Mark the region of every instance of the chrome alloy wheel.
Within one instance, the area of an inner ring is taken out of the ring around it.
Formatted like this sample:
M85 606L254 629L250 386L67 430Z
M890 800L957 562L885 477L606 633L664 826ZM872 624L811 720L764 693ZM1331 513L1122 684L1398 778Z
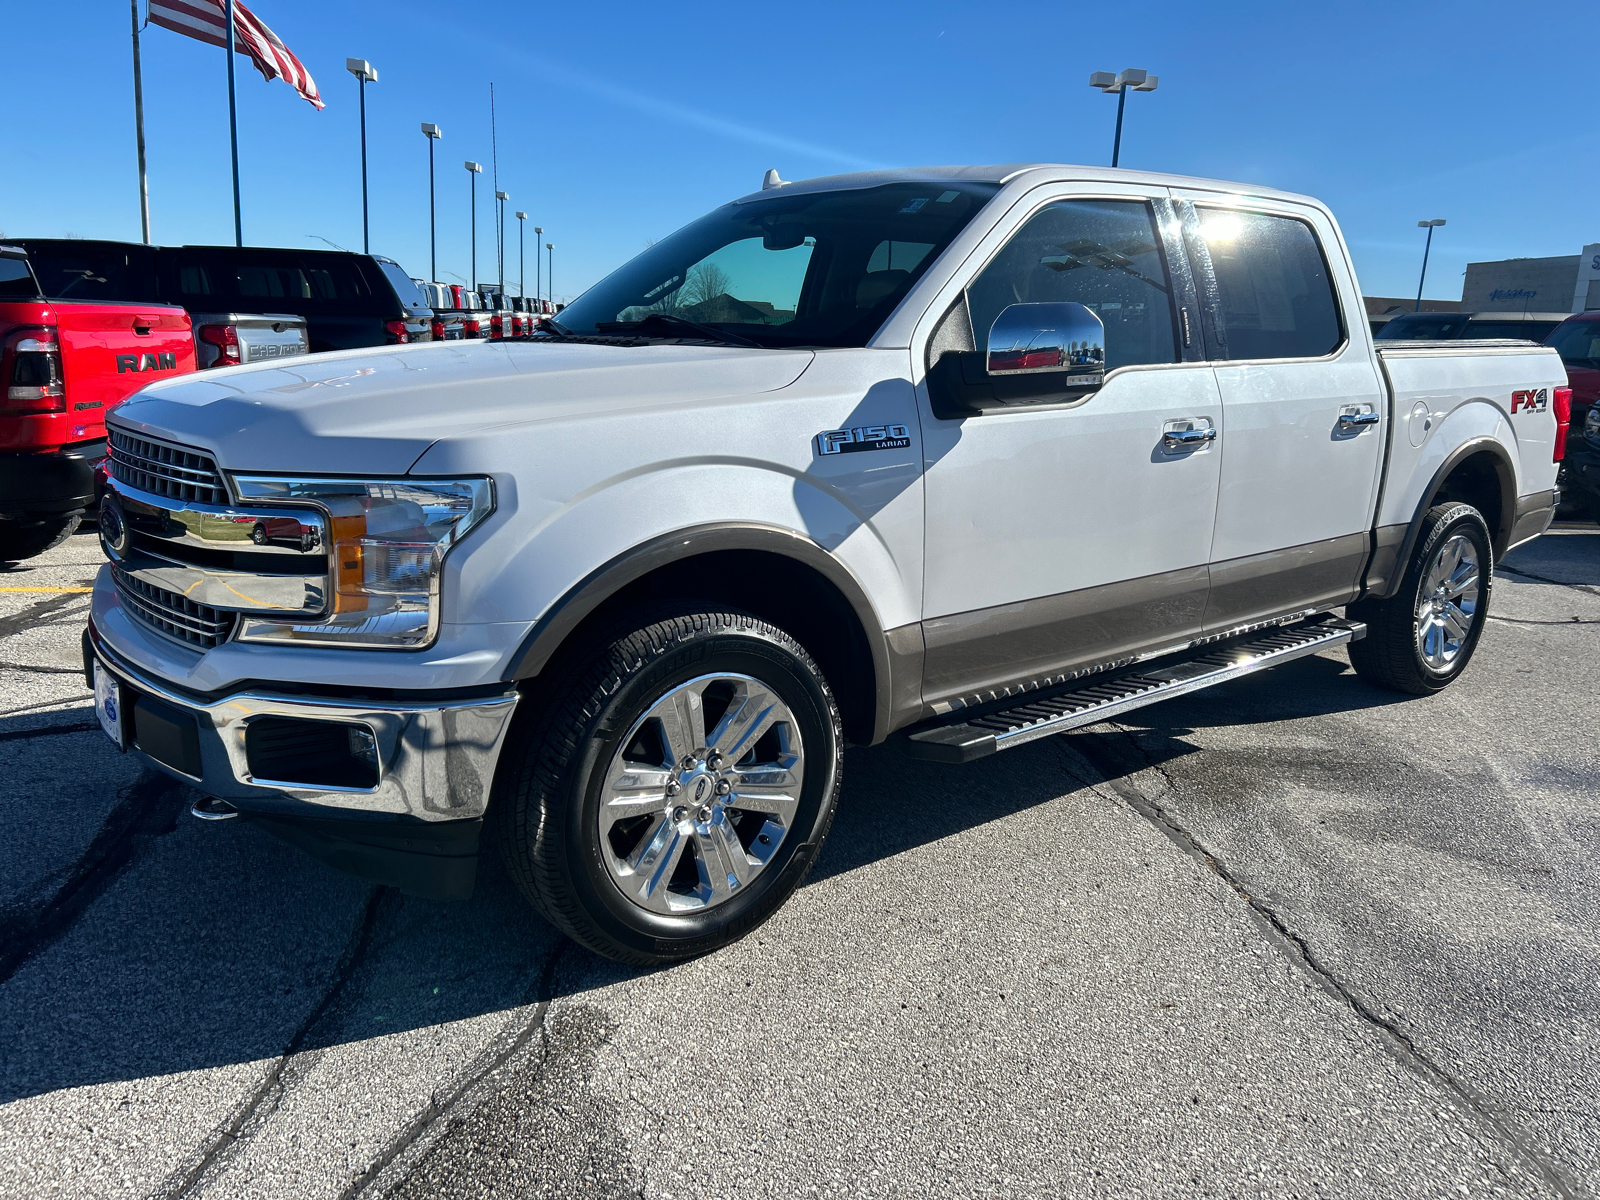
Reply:
M1448 538L1435 554L1426 571L1418 597L1415 621L1415 636L1420 657L1427 668L1437 673L1447 672L1462 652L1470 633L1481 596L1481 575L1477 549L1469 538L1459 534Z
M633 725L609 764L598 808L601 851L612 880L632 903L654 913L678 914L709 909L740 895L772 860L792 826L802 794L804 755L798 722L774 691L754 677L730 673L705 675L680 684L655 701Z

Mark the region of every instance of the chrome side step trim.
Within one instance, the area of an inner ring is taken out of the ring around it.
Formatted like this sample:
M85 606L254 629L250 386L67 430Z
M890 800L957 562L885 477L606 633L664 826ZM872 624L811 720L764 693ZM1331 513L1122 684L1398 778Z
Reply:
M1302 626L1275 629L1271 633L1247 635L1174 665L1141 671L1043 696L1036 693L1026 702L957 722L945 721L908 731L901 745L911 756L949 763L965 762L1062 732L1098 722L1150 704L1203 689L1363 638L1368 630L1362 622L1329 619Z

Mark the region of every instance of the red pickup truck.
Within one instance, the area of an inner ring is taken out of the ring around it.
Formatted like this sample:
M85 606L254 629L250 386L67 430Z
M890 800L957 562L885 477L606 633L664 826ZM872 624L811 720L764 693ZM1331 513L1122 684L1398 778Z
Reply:
M167 305L46 299L22 249L0 244L0 476L0 562L29 558L64 541L96 501L95 470L106 455L105 414L149 381L197 369L190 320L184 309Z

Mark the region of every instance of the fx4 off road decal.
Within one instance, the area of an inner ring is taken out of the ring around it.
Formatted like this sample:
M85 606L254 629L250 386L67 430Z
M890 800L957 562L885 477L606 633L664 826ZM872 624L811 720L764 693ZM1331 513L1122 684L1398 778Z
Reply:
M143 372L176 369L176 355L172 352L148 352L141 354L119 354L115 356L117 373L134 372Z
M843 453L910 448L909 428L901 423L888 425L856 427L826 431L816 435L817 453L824 456Z
M1511 412L1514 416L1519 412L1544 412L1548 409L1549 397L1547 388L1513 391L1511 399Z

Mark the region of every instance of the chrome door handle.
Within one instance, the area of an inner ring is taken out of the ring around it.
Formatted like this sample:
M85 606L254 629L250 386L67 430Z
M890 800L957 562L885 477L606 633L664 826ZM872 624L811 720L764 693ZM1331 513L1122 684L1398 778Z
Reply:
M1168 448L1184 448L1216 440L1218 431L1213 427L1193 427L1188 429L1163 431L1163 439Z
M1375 411L1346 410L1340 412L1338 420L1342 429L1347 430L1378 424L1381 419L1380 414Z

